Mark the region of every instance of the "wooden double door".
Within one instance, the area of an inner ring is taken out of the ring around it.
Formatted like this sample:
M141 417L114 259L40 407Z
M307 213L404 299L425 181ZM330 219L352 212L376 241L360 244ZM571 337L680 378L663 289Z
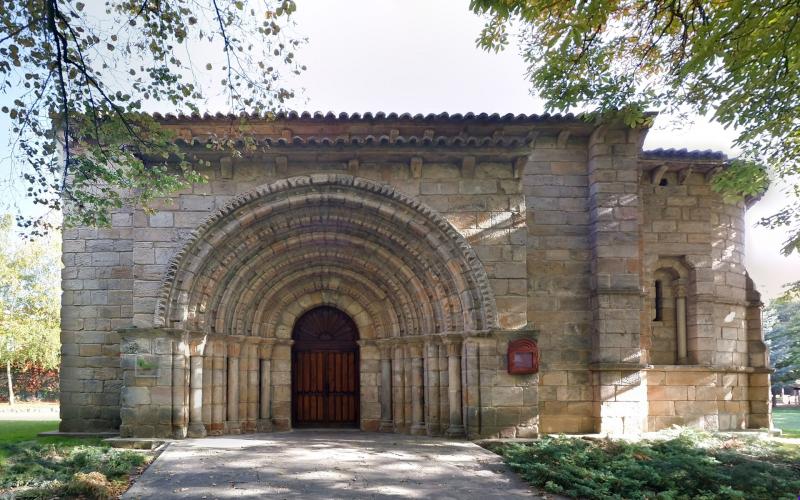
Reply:
M310 310L298 319L293 330L292 375L292 413L293 425L297 427L359 427L359 377L358 334L356 326L350 317L336 308L324 306Z

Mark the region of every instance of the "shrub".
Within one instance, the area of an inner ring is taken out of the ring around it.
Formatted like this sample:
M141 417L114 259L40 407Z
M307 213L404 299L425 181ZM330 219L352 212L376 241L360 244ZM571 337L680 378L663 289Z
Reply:
M588 440L566 437L546 437L531 443L502 445L496 450L524 479L550 492L591 499L733 499L737 498L762 499L796 498L800 489L800 469L797 450L790 452L755 438L720 436L685 430L661 440L631 442L608 440Z

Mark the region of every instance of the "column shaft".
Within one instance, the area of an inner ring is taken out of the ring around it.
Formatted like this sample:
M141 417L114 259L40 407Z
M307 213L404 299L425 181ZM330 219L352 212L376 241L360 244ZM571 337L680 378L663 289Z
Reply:
M382 349L381 354L381 376L380 397L381 419L379 431L384 432L390 432L393 430L392 409L392 374L391 349Z
M202 420L203 402L203 356L198 353L190 356L190 400L189 423L188 433L189 437L204 437L206 434L205 427Z
M227 416L228 432L232 434L239 434L241 430L239 418L239 398L240 394L239 381L240 370L239 366L238 349L234 351L236 355L232 355L229 351L228 364L227 393Z
M259 426L259 431L264 432L271 430L271 359L260 359L260 394L259 417L260 421Z
M225 347L221 341L213 341L212 362L212 387L211 392L212 402L211 423L207 428L208 435L221 435L224 429L225 409L224 403L225 395L225 378L224 365L225 361L224 354Z
M677 349L678 363L683 364L687 363L687 332L686 325L686 296L678 296L676 299L676 311Z
M424 380L422 350L421 345L410 345L409 350L411 358L412 422L411 433L417 435L423 435L427 433L427 430L424 419Z
M449 426L445 434L450 437L463 437L465 433L463 424L462 411L461 370L461 343L452 343L448 345L448 384L449 406Z
M439 346L435 343L430 343L426 345L426 370L427 374L426 379L426 403L427 415L426 419L428 435L439 435L441 424L440 420L439 369Z

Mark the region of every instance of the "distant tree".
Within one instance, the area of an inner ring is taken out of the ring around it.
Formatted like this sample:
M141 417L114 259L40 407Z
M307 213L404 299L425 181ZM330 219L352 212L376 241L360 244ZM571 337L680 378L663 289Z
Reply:
M521 51L528 65L528 75L534 92L544 99L549 110L589 109L589 117L619 118L630 127L648 122L648 109L682 116L689 111L702 115L709 113L724 127L735 127L739 133L736 143L745 153L714 181L716 189L733 195L753 195L764 191L770 179L758 164L768 165L776 175L794 184L800 171L800 2L783 0L689 1L659 0L591 0L577 1L527 0L471 0L471 10L489 18L477 41L486 50L500 51L509 44L510 25L518 26ZM760 222L768 227L789 226L792 234L781 250L786 254L800 249L800 185L795 184L782 210Z
M198 112L215 93L227 97L228 112L272 112L294 94L282 85L286 74L306 69L296 63L294 52L300 41L285 30L296 7L293 0L109 0L85 3L79 0L0 0L0 94L6 98L2 109L13 123L12 155L26 182L33 201L56 211L69 203L66 224L107 225L110 210L130 201L146 206L148 201L202 179L184 153L174 145L174 137L141 111L156 104L161 111ZM52 217L32 218L19 215L17 223L35 234L50 230ZM222 133L210 147L231 146ZM242 132L238 120L231 121L231 133Z
M33 368L48 370L57 369L60 357L60 312L60 251L57 234L52 233L46 237L23 243L13 236L11 215L0 217L0 360L6 371L9 394L9 402L13 405L14 397L12 372Z
M800 301L787 298L781 298L771 302L765 312L765 336L770 352L770 364L776 370L772 377L773 388L778 388L785 385L794 384L796 380L800 379Z

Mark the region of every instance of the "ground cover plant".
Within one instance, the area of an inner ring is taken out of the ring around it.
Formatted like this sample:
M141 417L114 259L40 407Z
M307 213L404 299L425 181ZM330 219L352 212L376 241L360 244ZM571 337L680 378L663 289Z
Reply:
M113 449L99 439L48 437L37 437L37 433L56 429L59 422L1 421L0 426L0 498L52 498L56 497L113 498L124 492L128 485L128 477L131 472L145 465L150 459L150 455L135 451Z
M782 436L789 438L800 438L800 407L777 407L773 409L773 421L774 427L782 430Z
M590 440L573 437L546 437L529 443L496 445L493 450L502 455L508 464L528 482L553 493L591 499L782 499L796 499L800 493L800 447L782 445L750 436L719 435L687 430L667 432L662 439L633 442L605 439Z

